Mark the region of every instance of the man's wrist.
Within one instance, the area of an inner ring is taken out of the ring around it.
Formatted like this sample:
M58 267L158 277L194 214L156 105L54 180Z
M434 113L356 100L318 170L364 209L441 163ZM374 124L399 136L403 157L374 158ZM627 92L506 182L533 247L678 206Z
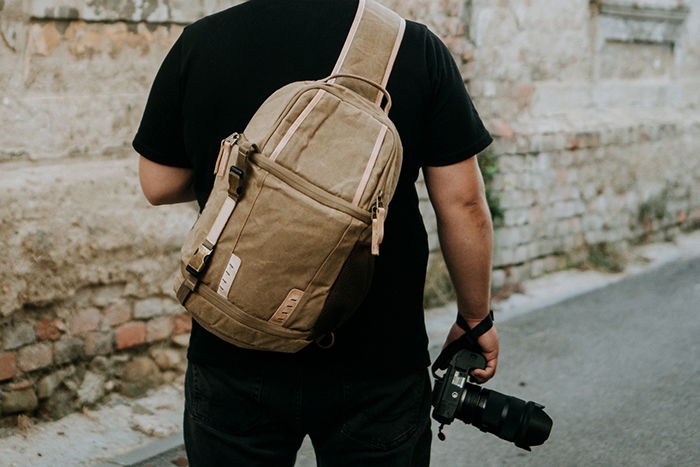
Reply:
M485 328L482 333L486 331L492 327L494 318L493 311L489 309L489 311L484 317L480 318L465 318L459 313L457 314L456 325L462 329L466 332L470 332L478 327Z

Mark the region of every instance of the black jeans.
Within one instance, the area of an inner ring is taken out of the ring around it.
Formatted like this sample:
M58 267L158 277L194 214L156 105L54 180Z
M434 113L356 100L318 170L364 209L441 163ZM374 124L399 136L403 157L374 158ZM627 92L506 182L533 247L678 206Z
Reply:
M429 466L431 435L429 418L431 387L427 369L396 377L378 377L370 378L350 377L330 368L314 369L285 366L269 367L240 366L229 369L214 368L190 362L187 371L185 388L186 398L184 424L184 437L190 465L194 467L233 466L293 466L303 438L308 434L314 447L318 466Z

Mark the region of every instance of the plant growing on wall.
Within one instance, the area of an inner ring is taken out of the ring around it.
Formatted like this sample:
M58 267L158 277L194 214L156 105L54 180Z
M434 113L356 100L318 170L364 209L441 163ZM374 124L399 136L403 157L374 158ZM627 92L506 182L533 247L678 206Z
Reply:
M484 180L487 202L492 218L494 227L497 228L503 225L504 217L504 210L500 205L500 200L498 195L493 188L493 183L494 179L499 172L497 157L492 151L487 150L478 155L477 160Z

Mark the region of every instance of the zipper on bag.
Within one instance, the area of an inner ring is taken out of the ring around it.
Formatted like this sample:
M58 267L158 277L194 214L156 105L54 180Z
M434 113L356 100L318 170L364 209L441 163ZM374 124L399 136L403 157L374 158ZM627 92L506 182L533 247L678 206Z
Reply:
M238 133L234 133L222 140L219 154L217 160L215 164L214 173L219 177L224 176L226 172L233 146L236 144L240 136Z
M382 243L384 235L384 228L386 217L386 208L383 202L383 192L380 190L371 209L372 217L372 240L371 249L372 255L379 256L379 245Z

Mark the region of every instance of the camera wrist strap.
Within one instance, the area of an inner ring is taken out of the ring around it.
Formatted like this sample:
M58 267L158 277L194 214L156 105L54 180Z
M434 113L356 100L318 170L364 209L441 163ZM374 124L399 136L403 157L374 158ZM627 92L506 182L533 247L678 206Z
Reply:
M464 335L452 342L446 347L442 351L431 366L432 373L435 377L437 371L446 369L453 356L461 349L467 349L480 352L481 349L478 343L478 338L492 328L494 320L493 312L491 309L484 319L480 322L474 328L470 329L466 321L462 316L458 314L456 324L465 331Z

